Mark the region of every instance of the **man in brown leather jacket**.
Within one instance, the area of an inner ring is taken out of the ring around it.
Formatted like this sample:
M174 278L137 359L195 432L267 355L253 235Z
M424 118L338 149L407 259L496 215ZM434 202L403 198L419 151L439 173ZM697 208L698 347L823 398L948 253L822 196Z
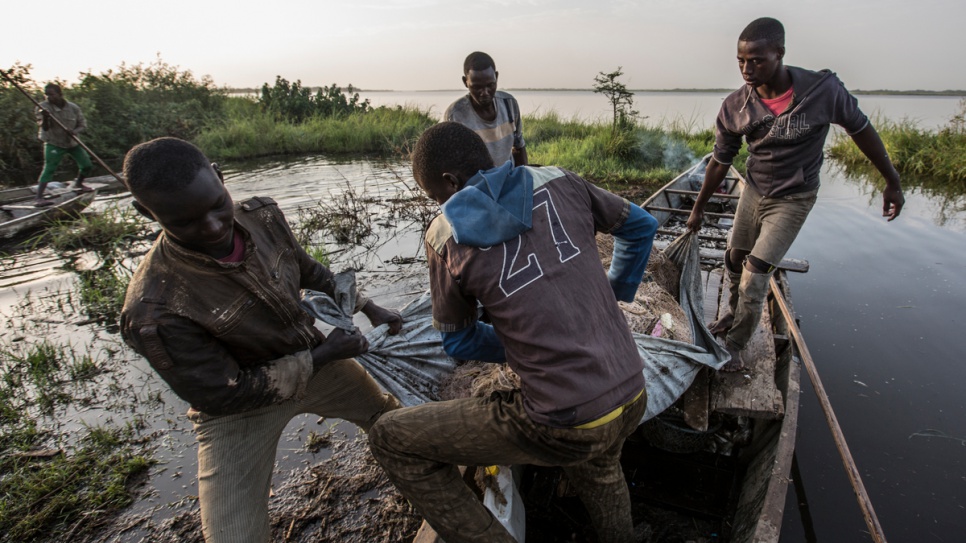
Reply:
M121 319L123 339L145 358L174 391L192 407L187 412L198 436L198 481L204 537L209 542L266 542L269 538L268 499L277 443L285 426L296 414L307 413L348 420L367 431L380 415L399 406L395 396L383 393L368 373L351 357L369 349L364 336L335 329L326 338L299 304L302 287L334 295L333 273L305 253L273 200L259 196L234 205L219 170L193 144L174 138L161 138L135 146L125 157L124 174L139 212L161 224L163 231L136 271L129 285ZM400 316L359 295L356 305L375 326L386 323L394 334L402 325Z

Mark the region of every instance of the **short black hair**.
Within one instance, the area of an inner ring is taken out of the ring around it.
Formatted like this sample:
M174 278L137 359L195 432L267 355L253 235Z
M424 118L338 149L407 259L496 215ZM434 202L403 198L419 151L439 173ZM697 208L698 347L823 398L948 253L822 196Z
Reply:
M414 176L421 187L427 182L435 182L441 179L443 173L459 172L467 180L481 170L486 170L494 167L493 159L481 137L468 127L456 122L442 122L428 128L421 136L416 144L412 156L412 167Z
M50 82L52 83L50 83L46 84L44 88L44 93L47 94L49 89L55 89L58 91L62 93L62 88L59 84Z
M186 187L193 181L199 171L212 165L204 154L197 146L186 141L172 137L163 137L139 144L127 152L123 166L123 176L129 189L135 197L150 193L168 192Z
M758 41L765 41L770 45L784 46L785 40L785 31L781 22L776 19L768 17L762 17L753 21L746 26L739 37L739 41L755 42Z
M468 55L464 61L463 70L464 75L467 75L471 70L476 71L481 71L492 67L495 72L496 68L495 63L491 57L487 54L482 52L476 51Z

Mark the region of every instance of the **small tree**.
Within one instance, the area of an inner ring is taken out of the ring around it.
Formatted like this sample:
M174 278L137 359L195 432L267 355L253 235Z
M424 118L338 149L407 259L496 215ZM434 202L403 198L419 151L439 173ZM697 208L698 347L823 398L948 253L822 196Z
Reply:
M613 130L617 130L628 125L631 117L637 116L638 112L632 109L634 93L628 90L626 86L617 79L624 74L621 66L616 70L610 73L601 72L594 79L594 92L604 94L612 105L613 113Z

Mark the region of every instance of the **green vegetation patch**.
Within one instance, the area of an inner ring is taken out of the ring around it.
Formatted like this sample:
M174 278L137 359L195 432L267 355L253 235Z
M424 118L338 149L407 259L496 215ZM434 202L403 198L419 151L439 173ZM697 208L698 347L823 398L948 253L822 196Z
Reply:
M435 122L426 112L410 107L383 107L331 117L314 116L300 122L287 119L245 104L237 104L230 109L232 115L225 121L205 129L195 140L208 156L216 160L239 159L285 154L323 153L334 154L406 154L421 133Z
M0 346L0 541L18 543L59 540L92 532L116 512L132 502L130 485L136 475L145 472L152 462L137 452L131 424L123 429L85 427L81 436L76 432L58 437L44 427L42 416L52 416L68 406L78 408L96 401L95 393L87 387L103 370L104 362L85 352L47 340L31 344L20 342ZM66 447L58 443L67 438L74 444Z
M136 476L145 472L151 465L150 460L136 454L129 443L130 431L100 428L88 428L87 434L76 447L65 452L52 450L41 455L5 454L0 460L0 521L0 541L24 543L57 540L63 537L76 537L93 532L116 512L133 502L129 487Z
M56 222L30 241L32 246L49 245L60 253L75 251L92 251L92 255L97 257L98 265L94 267L80 265L80 260L72 260L72 267L79 277L78 301L92 320L115 323L123 305L127 287L133 274L133 264L127 257L132 248L132 242L147 240L154 229L152 224L130 207L113 205L99 212L84 213L77 219Z
M914 121L904 120L898 122L875 118L873 122L895 166L903 177L903 184L924 184L931 185L942 184L961 193L966 192L966 100L961 100L958 111L946 125L936 130L921 129ZM873 172L868 160L846 134L836 133L828 150L829 156L844 166L847 173L853 175Z
M575 119L562 119L555 111L538 116L525 116L524 124L530 163L560 166L617 191L626 185L645 185L656 188L668 181L712 150L714 139L713 130L692 131L693 127L680 123L649 125L642 122L620 122L616 124L601 122L587 122ZM743 167L747 151L743 151L735 161L736 165Z
M109 250L120 247L135 239L143 239L151 230L150 223L131 207L112 205L99 212L82 213L79 218L57 222L49 226L34 239L34 244L48 244L58 251L85 249Z
M121 158L132 145L160 136L173 136L191 140L206 126L226 115L226 92L216 87L209 77L196 78L191 72L168 64L159 58L150 64L122 65L99 74L82 73L76 86L60 81L66 99L80 105L89 127L81 136L86 145L105 160ZM43 147L37 139L37 127L34 117L35 106L12 85L0 79L0 173L6 181L19 178L25 182L36 178L43 165ZM41 89L43 85L30 77L30 65L17 64L4 72L39 102L44 100ZM72 161L65 161L57 175L58 179L74 175L76 170Z

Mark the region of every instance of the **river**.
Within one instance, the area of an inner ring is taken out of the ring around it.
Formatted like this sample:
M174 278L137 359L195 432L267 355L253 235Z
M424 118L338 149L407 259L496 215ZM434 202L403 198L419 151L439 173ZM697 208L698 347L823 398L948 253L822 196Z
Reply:
M964 319L961 312L966 305L966 208L963 197L936 195L909 188L901 217L888 224L881 216L880 196L866 181L850 179L827 163L818 203L788 256L810 261L810 272L790 277L795 306L805 337L887 537L893 542L962 542L966 529L966 380ZM125 363L110 375L121 395L134 400L146 434L156 434L158 465L152 472L149 494L133 508L161 518L179 509L197 507L189 497L196 494L194 438L182 415L185 407L111 331L82 323L82 312L73 313L57 300L77 282L63 259L46 249L0 261L0 307L9 328L27 336L58 338L93 350L112 349ZM796 453L810 521L805 521L790 486L781 541L808 541L806 525L813 526L819 542L871 541L815 396L804 374ZM229 165L227 184L236 200L259 193L274 196L291 220L300 207L313 207L320 198L358 188L382 202L396 195L405 195L412 182L407 165L364 161L334 162L321 157ZM350 265L368 270L360 276L361 284L382 303L392 306L423 287L424 271L418 223L399 217L389 221L378 219L372 234L361 247L332 247L334 269ZM650 119L681 119L710 124L723 93L641 93L635 106ZM941 125L957 111L958 98L861 96L862 108L890 119L912 118L929 127ZM553 109L563 116L599 117L607 113L603 97L589 92L517 92L524 113ZM301 446L309 431L318 429L314 418L305 416L291 422L278 452L277 481L290 470L325 459L327 450L312 454ZM69 428L82 424L124 421L133 415L116 406L96 404L60 413L56 424ZM460 91L416 93L366 93L374 104L414 103L439 114ZM56 306L67 315L51 319L46 309ZM128 203L123 199L100 199L97 206ZM392 215L391 205L379 203L378 216ZM138 529L126 534L137 541Z

